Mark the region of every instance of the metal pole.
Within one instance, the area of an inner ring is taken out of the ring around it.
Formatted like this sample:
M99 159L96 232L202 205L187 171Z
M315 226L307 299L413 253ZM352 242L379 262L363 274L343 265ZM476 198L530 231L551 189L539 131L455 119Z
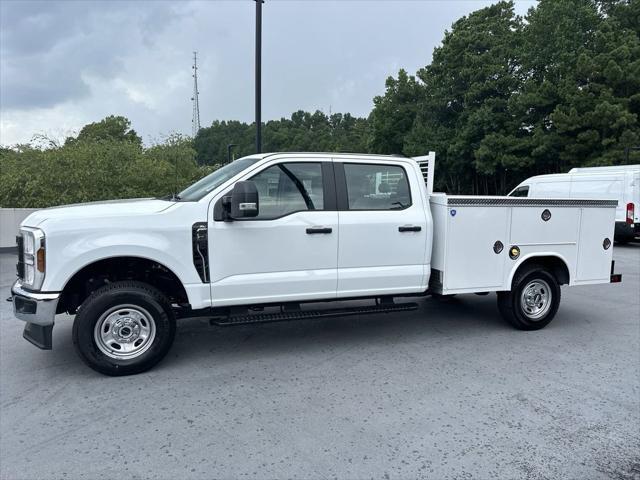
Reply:
M231 158L231 152L233 148L237 146L237 144L228 144L227 147L227 154L228 152L227 159L227 163L231 163L232 159Z
M630 151L640 151L640 146L636 146L632 147L626 147L625 150L625 163L629 165Z
M255 112L256 134L256 152L260 154L262 150L261 133L261 44L262 22L262 6L263 0L255 0L256 4L256 30L255 63Z

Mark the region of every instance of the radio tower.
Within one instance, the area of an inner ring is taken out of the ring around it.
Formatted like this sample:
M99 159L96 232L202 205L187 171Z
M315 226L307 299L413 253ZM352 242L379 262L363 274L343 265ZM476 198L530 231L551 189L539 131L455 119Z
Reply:
M195 139L200 129L200 119L199 104L198 95L199 97L197 74L198 67L197 66L197 52L194 51L193 54L193 67L192 65L194 82L193 85L193 95L191 99L193 104L192 132L192 135Z

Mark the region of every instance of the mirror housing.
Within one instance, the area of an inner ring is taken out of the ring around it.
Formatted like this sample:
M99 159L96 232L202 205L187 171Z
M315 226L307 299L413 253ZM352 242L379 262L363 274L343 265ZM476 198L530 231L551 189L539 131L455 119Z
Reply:
M255 217L259 214L259 197L256 185L253 181L239 181L234 186L231 195L229 209L229 216L233 219L239 219Z

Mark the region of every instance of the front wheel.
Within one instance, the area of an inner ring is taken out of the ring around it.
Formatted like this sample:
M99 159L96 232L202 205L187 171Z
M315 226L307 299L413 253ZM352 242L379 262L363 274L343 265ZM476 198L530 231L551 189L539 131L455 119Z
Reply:
M540 266L531 266L517 273L512 284L512 290L507 292L498 292L498 306L503 318L517 328L523 330L537 330L543 328L551 322L557 312L560 303L561 291L557 280L553 274Z
M103 374L116 376L140 373L152 367L165 356L172 344L175 336L175 319L170 304L162 293L153 287L142 282L120 281L103 286L91 294L83 303L76 316L73 327L73 341L76 351L84 362L93 369Z

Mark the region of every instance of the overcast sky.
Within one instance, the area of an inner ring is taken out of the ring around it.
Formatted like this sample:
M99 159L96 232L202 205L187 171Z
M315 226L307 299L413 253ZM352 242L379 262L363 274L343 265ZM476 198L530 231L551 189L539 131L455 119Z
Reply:
M30 1L0 0L0 144L7 145L28 141L38 132L60 139L79 130L85 124L112 114L127 116L148 145L172 132L191 133L192 51L198 50L201 123L203 127L218 119L253 120L254 110L254 53L255 3L250 0L218 1ZM287 1L267 0L263 7L263 120L287 117L297 109L345 112L363 116L371 112L373 96L383 93L385 78L403 68L412 73L429 62L434 48L456 19L493 2L484 0L452 1ZM517 1L516 11L522 15L535 1Z

